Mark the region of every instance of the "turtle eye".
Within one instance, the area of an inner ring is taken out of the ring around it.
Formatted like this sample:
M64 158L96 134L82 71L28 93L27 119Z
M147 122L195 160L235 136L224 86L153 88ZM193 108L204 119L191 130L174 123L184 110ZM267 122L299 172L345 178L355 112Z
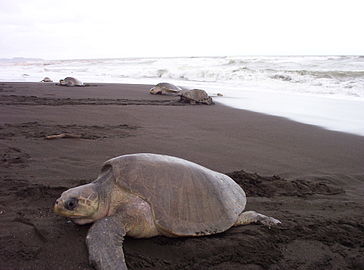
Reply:
M70 198L69 200L65 201L64 206L67 210L73 210L77 207L78 203L78 199L76 198Z

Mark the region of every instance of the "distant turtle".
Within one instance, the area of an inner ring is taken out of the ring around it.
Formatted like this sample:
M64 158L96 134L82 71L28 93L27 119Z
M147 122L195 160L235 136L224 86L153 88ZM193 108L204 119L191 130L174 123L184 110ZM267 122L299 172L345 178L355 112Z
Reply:
M185 90L181 91L178 95L180 95L180 101L185 102L187 102L191 104L195 104L200 103L209 105L213 104L212 98L208 95L206 91L198 89L193 89L191 90Z
M150 89L149 92L151 94L167 95L170 94L174 95L179 93L182 89L179 87L172 84L163 82L164 83L159 83Z
M77 224L94 223L88 233L86 240L89 252L89 262L98 269L118 269L126 270L122 244L125 235L137 238L147 238L159 235L170 237L199 236L214 234L223 232L234 226L260 222L265 225L270 226L280 223L278 220L252 211L243 212L246 202L246 196L242 188L226 175L216 172L194 163L178 158L164 155L152 154L133 154L116 157L105 162L97 179L91 183L70 189L62 193L61 197L56 202L54 208L56 213L70 218Z
M64 86L84 86L84 84L79 80L75 78L71 77L66 77L65 79L61 79L59 83L59 85Z
M44 77L42 81L40 82L54 82L48 77Z

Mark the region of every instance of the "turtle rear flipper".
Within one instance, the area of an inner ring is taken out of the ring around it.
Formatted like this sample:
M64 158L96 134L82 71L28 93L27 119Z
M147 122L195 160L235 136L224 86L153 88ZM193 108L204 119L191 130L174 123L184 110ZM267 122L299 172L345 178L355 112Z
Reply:
M277 225L281 223L279 220L272 217L266 216L262 214L258 213L254 211L245 211L247 212L242 212L239 216L238 220L237 221L234 225L235 226L252 224L253 223L259 223L269 227Z
M126 233L123 223L122 218L116 215L99 220L93 224L89 231L86 239L86 243L88 247L90 264L94 266L97 270L127 270L123 250L123 243L124 237Z

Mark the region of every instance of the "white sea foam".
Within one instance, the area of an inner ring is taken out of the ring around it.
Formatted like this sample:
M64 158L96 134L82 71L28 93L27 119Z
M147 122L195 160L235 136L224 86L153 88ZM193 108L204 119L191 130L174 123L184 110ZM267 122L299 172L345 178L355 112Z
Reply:
M164 81L187 87L202 88L213 94L219 92L225 95L214 100L236 108L249 110L286 117L296 121L321 126L328 129L364 135L364 56L262 56L258 57L246 56L240 57L201 57L179 58L138 58L116 59L57 60L21 59L0 61L0 81L15 81L32 82L39 81L46 76L56 81L67 76L74 76L85 82L138 83L153 84Z

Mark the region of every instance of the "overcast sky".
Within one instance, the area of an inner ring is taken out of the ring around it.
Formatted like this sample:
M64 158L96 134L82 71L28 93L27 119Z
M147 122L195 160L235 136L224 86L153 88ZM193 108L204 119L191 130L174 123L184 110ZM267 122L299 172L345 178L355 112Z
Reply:
M259 55L322 54L364 54L364 0L358 0L192 0L130 0L0 0L0 58L21 57L37 57L49 59L130 57L189 56Z

